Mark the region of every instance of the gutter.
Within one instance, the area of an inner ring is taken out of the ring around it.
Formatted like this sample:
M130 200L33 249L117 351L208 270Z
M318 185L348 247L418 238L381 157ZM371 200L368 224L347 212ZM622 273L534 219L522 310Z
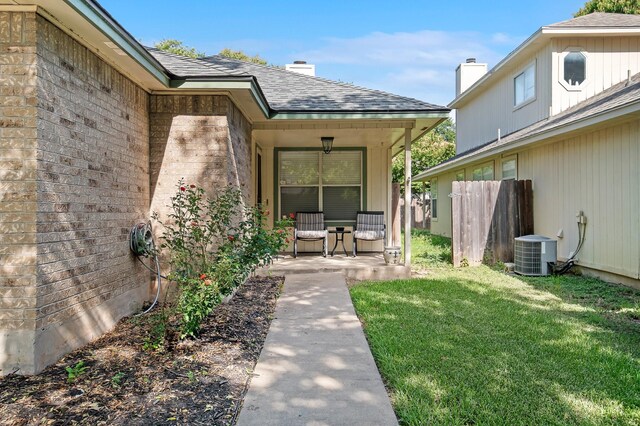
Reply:
M583 118L528 136L516 140L512 142L489 149L477 155L472 154L433 167L411 178L415 181L424 180L428 178L472 162L480 161L509 150L515 150L540 141L553 138L568 133L587 129L598 124L640 111L640 98L631 103L617 107L595 115Z
M116 44L140 65L149 72L159 81L169 88L170 78L165 69L141 44L137 42L134 37L115 21L108 12L95 2L88 0L62 0L69 6L82 16L97 29L104 34Z
M270 118L274 120L330 120L353 119L423 119L449 117L449 110L448 110L418 111L368 111L348 112L332 110L313 111L303 112L281 111L274 111Z

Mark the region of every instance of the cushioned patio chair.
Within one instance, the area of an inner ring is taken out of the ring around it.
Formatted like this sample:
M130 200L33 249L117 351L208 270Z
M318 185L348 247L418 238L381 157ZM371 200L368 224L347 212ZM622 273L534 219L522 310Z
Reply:
M385 240L386 228L384 221L384 212L380 211L358 211L357 213L356 226L353 235L353 256L356 257L357 253L357 240L370 241Z
M328 232L324 223L324 216L323 212L296 212L296 222L294 230L294 257L297 257L298 247L298 240L303 241L317 241L322 240L323 244L322 253L325 258L327 256L328 242Z

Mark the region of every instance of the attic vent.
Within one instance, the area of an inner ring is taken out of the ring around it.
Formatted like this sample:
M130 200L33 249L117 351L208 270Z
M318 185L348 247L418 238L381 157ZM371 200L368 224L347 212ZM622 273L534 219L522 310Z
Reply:
M466 61L466 63L476 63L476 58L467 58Z

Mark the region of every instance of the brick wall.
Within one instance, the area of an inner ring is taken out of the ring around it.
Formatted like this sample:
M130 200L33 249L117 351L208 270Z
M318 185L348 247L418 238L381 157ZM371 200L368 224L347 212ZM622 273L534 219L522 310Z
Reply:
M36 50L35 46L36 30L35 14L0 12L0 369L10 372L19 364L32 362L36 319L36 162L37 148L36 113Z
M6 310L4 318L0 317L0 329L5 329L28 316L24 329L31 335L17 347L1 348L5 358L0 364L4 372L18 364L24 374L38 371L72 349L85 343L111 328L119 318L134 311L148 295L150 276L132 257L128 249L128 231L133 224L148 217L149 195L148 164L148 94L42 17L30 15L26 21L37 27L35 34L28 33L32 56L34 42L37 55L35 62L36 85L25 101L37 106L25 112L35 123L35 128L21 130L37 133L37 143L31 142L28 180L20 183L30 187L22 210L37 234L31 234L30 246L22 246L27 253L37 254L36 263L30 266L37 279L23 279L30 298L23 302L13 301L14 310ZM18 333L4 331L5 339L17 339ZM18 351L21 357L9 360Z
M250 161L250 140L251 128L249 122L226 96L205 95L187 96L163 96L151 96L150 109L150 165L151 187L151 210L159 213L161 217L165 217L170 196L175 193L178 180L183 177L188 184L193 183L203 187L210 195L214 195L219 188L229 185L241 186L246 197L250 196Z

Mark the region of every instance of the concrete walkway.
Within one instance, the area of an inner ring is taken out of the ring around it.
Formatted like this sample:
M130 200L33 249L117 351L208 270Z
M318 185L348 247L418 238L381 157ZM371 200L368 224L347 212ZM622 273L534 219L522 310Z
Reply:
M238 425L397 425L397 421L352 304L343 275L339 273L289 274L285 280L284 291L278 302L276 312L241 411L238 420Z

